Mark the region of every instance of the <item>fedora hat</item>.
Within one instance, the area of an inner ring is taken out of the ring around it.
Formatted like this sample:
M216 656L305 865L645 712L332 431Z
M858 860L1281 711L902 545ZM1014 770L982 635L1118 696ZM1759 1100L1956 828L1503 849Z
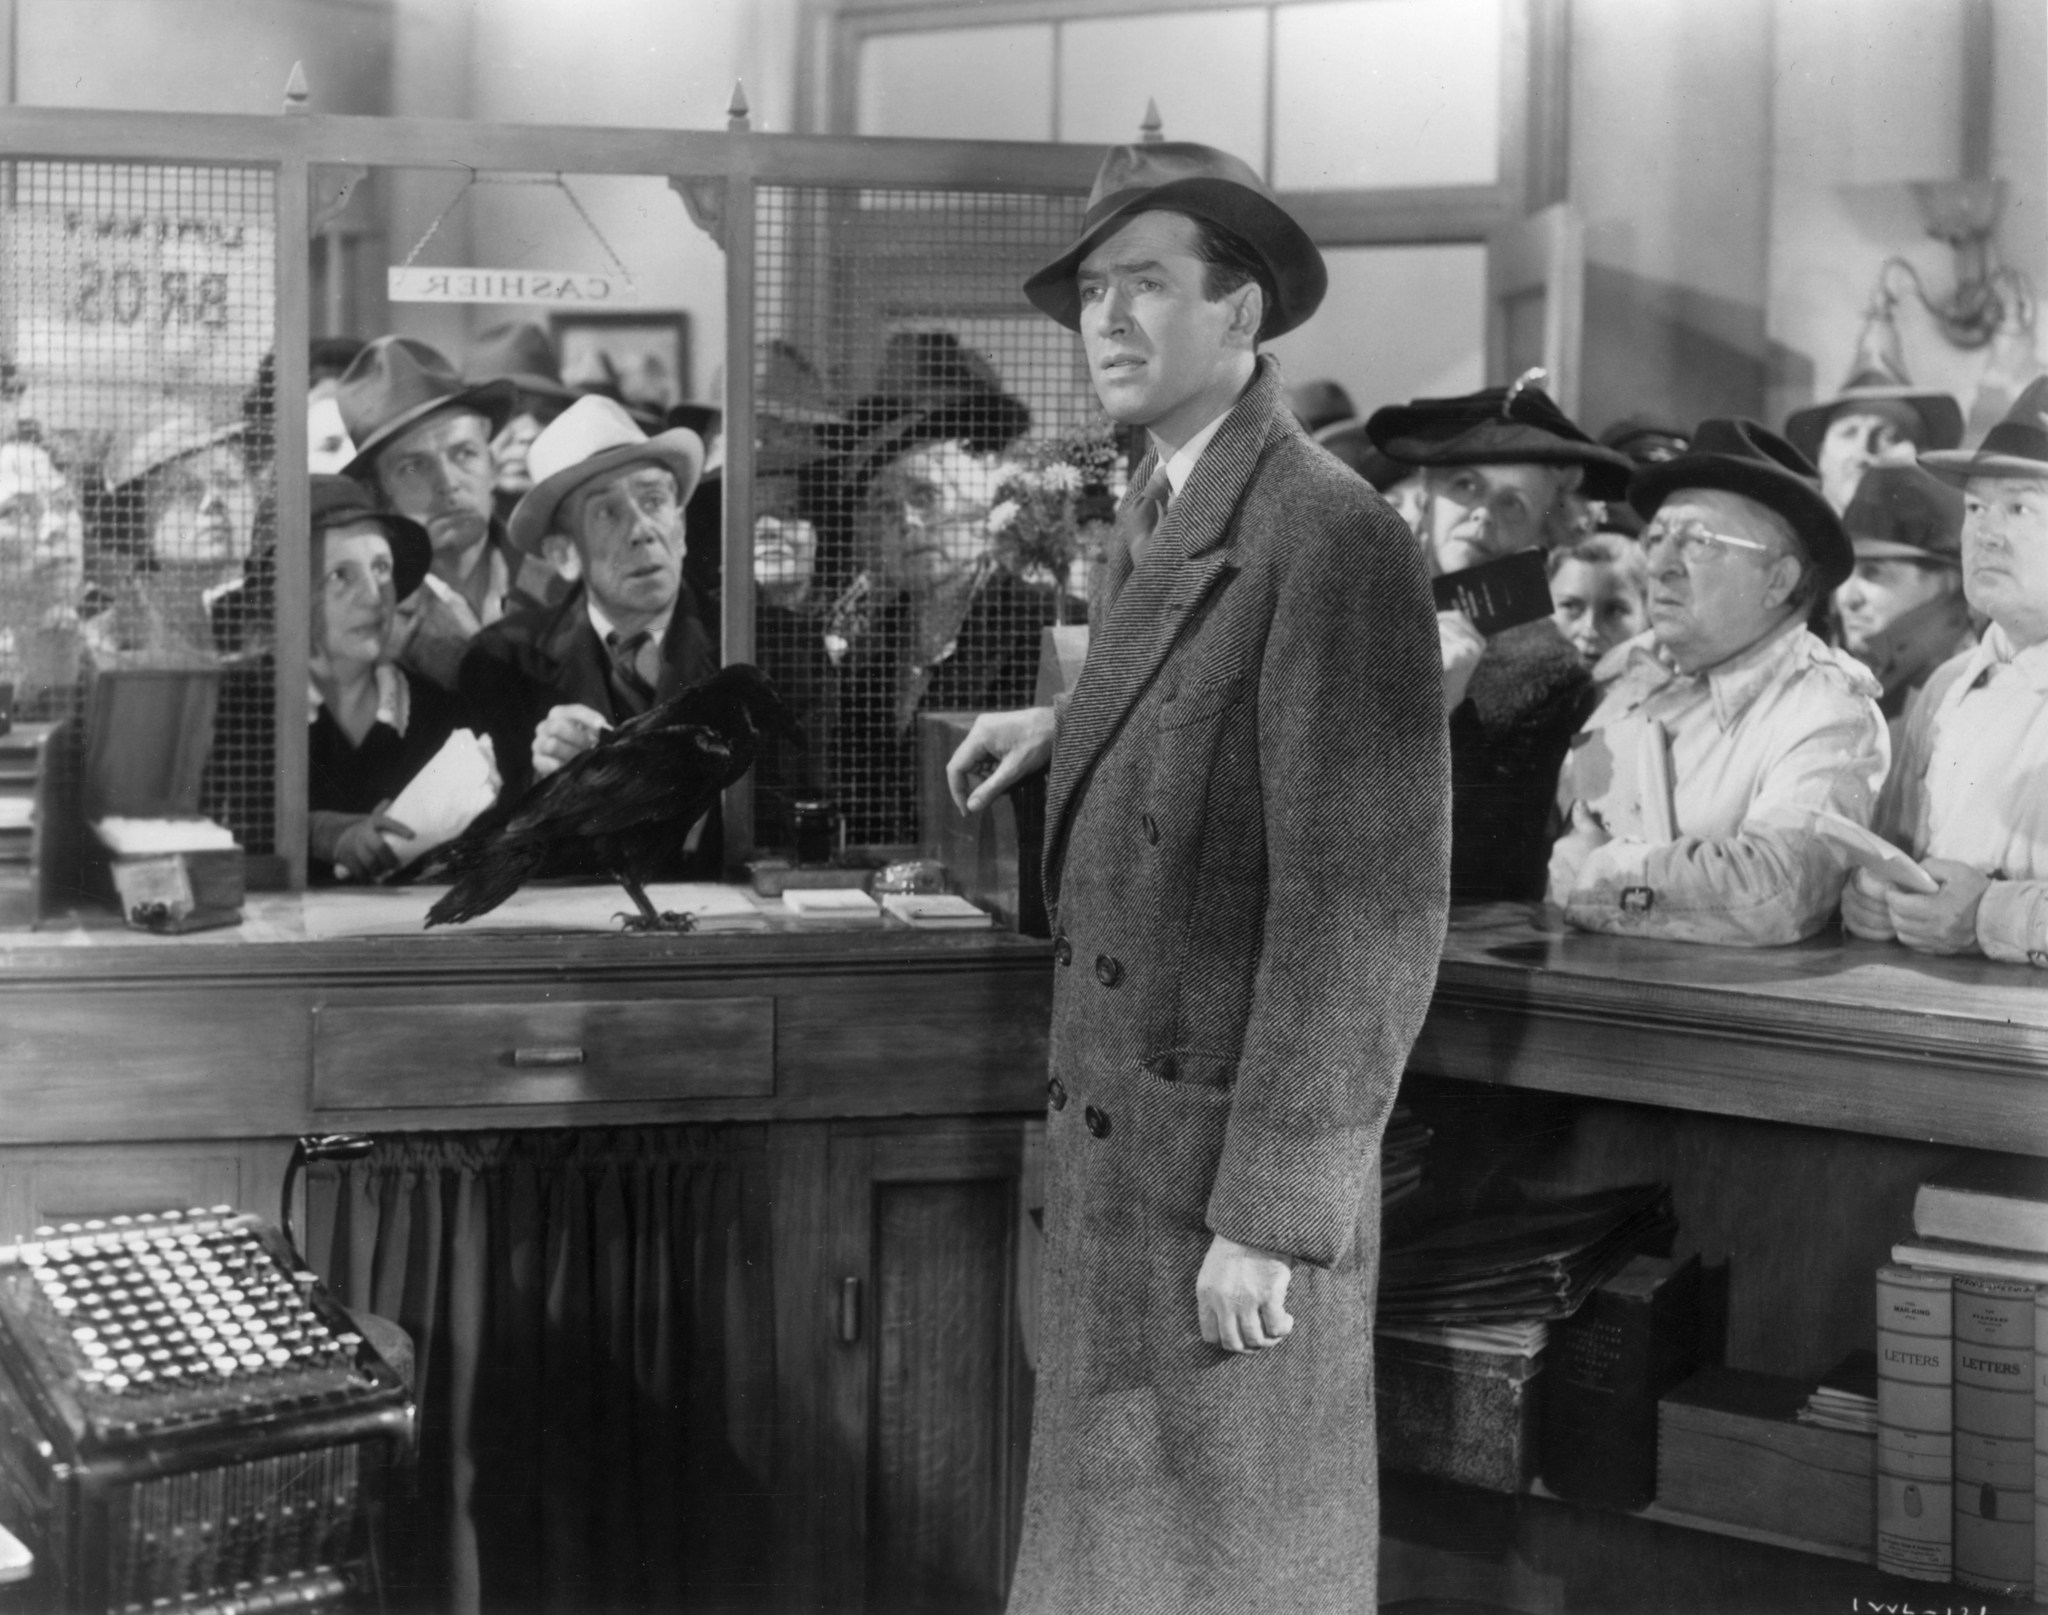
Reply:
M464 379L473 386L498 381L510 382L520 393L567 403L580 395L561 380L559 357L547 332L536 323L527 321L499 324L484 331L477 340L464 367Z
M946 331L913 331L894 334L882 354L875 390L861 397L847 414L848 431L841 434L850 472L858 479L876 469L886 460L923 444L959 439L977 453L998 453L1029 431L1032 417L1028 405L1005 390L999 375L985 356L961 344L956 335Z
M409 518L377 507L370 493L351 477L317 472L310 477L311 533L320 534L358 521L376 524L386 535L392 554L394 595L400 602L410 597L427 576L432 560L432 544L425 527Z
M1355 418L1340 421L1324 426L1313 433L1314 438L1347 466L1365 479L1377 492L1383 493L1415 473L1416 468L1387 456L1371 443L1364 420Z
M1384 406L1367 419L1367 431L1374 446L1391 459L1419 466L1529 464L1579 467L1585 472L1581 490L1591 499L1612 501L1622 499L1635 465L1626 455L1595 442L1562 412L1548 394L1527 375L1510 386L1485 388L1471 394Z
M108 489L118 489L175 460L218 444L241 442L246 429L241 421L225 423L210 419L195 410L182 409L152 423L122 443L110 457L103 472Z
M1755 421L1738 418L1710 418L1699 423L1687 454L1640 469L1628 485L1628 502L1647 521L1672 493L1689 489L1726 491L1750 498L1783 518L1792 527L1825 589L1832 591L1852 574L1855 558L1847 531L1821 493L1816 468L1791 443Z
M1786 419L1784 436L1809 460L1817 461L1824 434L1836 415L1862 405L1901 407L1919 422L1919 447L1923 452L1953 450L1962 440L1965 419L1959 402L1949 394L1914 387L1906 376L1896 324L1888 300L1868 312L1846 383L1835 398L1793 412Z
M1955 449L1923 455L1919 463L1946 483L1959 484L1974 476L2048 478L2048 376L2031 382L2015 401L2005 417L1992 427L1976 450Z
M538 553L542 540L557 529L556 518L562 499L594 478L627 466L644 463L667 468L677 479L679 504L688 502L701 474L705 451L700 437L686 428L674 428L649 438L623 406L608 398L591 395L580 398L537 435L528 451L528 468L534 484L521 498L507 523L511 541L526 551Z
M349 435L358 452L345 469L350 476L372 473L377 455L389 442L436 412L457 407L487 417L494 436L510 417L516 396L515 386L502 380L473 384L464 381L441 352L424 342L404 336L385 336L368 343L337 383L337 397Z
M1858 559L1907 559L1925 563L1959 566L1964 503L1959 492L1918 465L1877 465L1866 470L1841 518Z
M1071 331L1080 329L1080 300L1074 277L1083 258L1127 217L1146 211L1173 211L1218 225L1242 240L1266 267L1275 293L1275 306L1266 310L1260 339L1276 337L1302 324L1317 310L1327 290L1327 270L1320 251L1299 224L1280 205L1262 179L1244 161L1215 148L1194 143L1162 141L1111 147L1098 170L1078 240L1024 283L1025 293L1035 306Z

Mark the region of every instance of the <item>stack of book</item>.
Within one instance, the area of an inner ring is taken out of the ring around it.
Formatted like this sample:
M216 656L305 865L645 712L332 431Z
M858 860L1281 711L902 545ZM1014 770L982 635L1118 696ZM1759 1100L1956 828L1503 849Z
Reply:
M1914 1237L1898 1243L1877 1275L1878 1418L1876 1555L1880 1569L2022 1599L2048 1587L2048 1381L2048 1161L1982 1155L1922 1183L1915 1198Z
M1396 1104L1383 1139L1382 1154L1382 1213L1386 1212L1410 1200L1421 1192L1425 1157L1433 1136L1431 1129L1421 1122L1408 1107Z

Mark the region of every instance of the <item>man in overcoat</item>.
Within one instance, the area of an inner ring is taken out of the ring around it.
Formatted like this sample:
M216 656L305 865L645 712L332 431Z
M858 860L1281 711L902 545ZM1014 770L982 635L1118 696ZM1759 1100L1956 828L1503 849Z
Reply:
M1246 165L1206 146L1153 144L1112 149L1098 178L1081 239L1025 286L1035 305L1081 334L1093 381L1110 415L1152 437L1120 519L1086 666L1065 708L983 716L949 764L956 799L972 811L1049 761L1045 882L1056 917L1040 1368L1023 1539L1011 1612L1373 1610L1378 1534L1372 1363L1382 1128L1433 985L1447 902L1448 775L1435 624L1420 545L1371 488L1308 438L1289 413L1278 367L1256 344L1307 319L1327 284L1319 253Z

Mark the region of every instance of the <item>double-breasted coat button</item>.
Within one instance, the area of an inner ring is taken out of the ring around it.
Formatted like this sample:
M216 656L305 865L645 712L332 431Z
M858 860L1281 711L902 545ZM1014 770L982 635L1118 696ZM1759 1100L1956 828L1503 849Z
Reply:
M1067 1102L1067 1091L1061 1079L1055 1076L1048 1080L1048 1094L1052 1108L1056 1110L1063 1109Z
M1085 1123L1090 1133L1098 1139L1108 1136L1111 1130L1111 1120L1107 1113L1095 1106L1089 1105L1084 1112Z
M1098 956L1095 968L1098 979L1106 988L1115 988L1123 978L1124 968L1119 960L1106 954Z
M1073 954L1072 944L1067 937L1061 935L1055 939L1054 948L1054 955L1057 963L1062 967L1071 965Z
M1141 824L1143 832L1148 843L1156 845L1160 838L1160 830L1156 820L1149 812L1142 815Z

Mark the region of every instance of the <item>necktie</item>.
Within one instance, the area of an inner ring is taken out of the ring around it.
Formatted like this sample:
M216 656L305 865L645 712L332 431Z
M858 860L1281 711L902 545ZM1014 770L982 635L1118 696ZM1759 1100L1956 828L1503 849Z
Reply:
M640 666L642 652L651 644L651 635L645 630L624 638L616 631L609 633L606 641L615 683L638 713L652 704L655 690Z
M1143 563L1147 548L1171 497L1171 485L1163 462L1157 467L1138 497L1120 516L1119 523L1134 567Z

